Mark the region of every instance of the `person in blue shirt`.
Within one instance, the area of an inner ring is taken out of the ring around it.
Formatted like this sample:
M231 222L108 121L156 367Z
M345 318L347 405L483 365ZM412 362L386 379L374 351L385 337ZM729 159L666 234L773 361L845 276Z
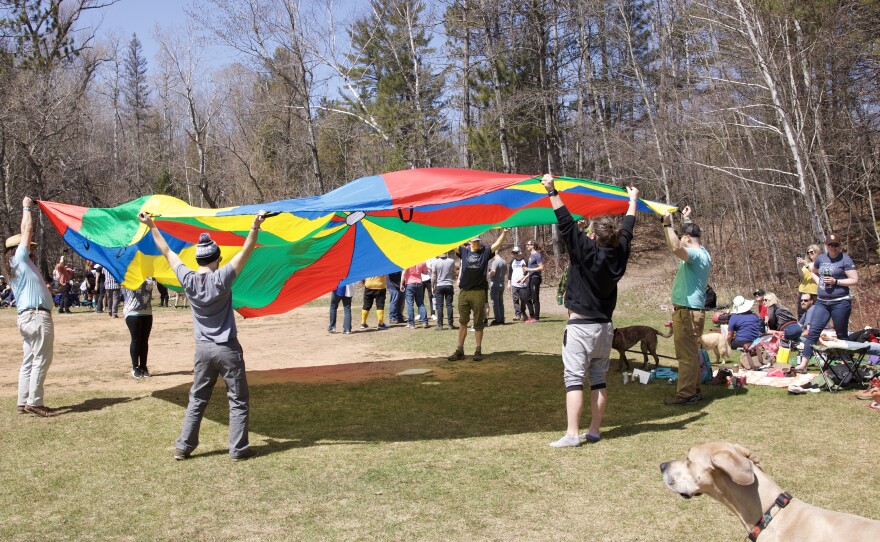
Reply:
M699 386L700 366L698 341L703 332L705 320L705 294L711 268L711 258L708 252L701 244L701 228L695 223L691 222L692 209L687 205L682 211L684 222L678 234L673 230L671 213L665 213L662 222L667 243L674 255L681 260L672 287L674 345L679 367L679 375L675 396L664 399L664 404L679 406L698 403L702 398Z
M44 406L43 387L46 376L53 359L54 329L52 316L53 300L52 295L38 269L31 258L33 230L32 212L33 202L28 196L23 201L23 209L20 234L7 238L5 244L4 259L16 302L18 329L23 338L23 358L19 376L18 398L17 407L19 413L31 413L41 417L55 416L58 412Z
M761 363L757 363L752 358L749 351L750 345L763 333L763 320L751 310L755 300L746 299L742 296L736 296L733 301L730 318L728 322L728 339L731 349L743 348L743 354L740 361L741 366L750 369L760 367Z

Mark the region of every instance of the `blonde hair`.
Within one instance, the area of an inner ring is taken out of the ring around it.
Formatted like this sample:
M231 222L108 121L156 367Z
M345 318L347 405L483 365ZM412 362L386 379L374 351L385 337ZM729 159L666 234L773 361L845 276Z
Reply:
M764 299L764 306L768 307L776 305L779 303L777 296L773 293L766 293Z
M805 259L809 261L814 261L817 256L822 253L822 249L816 244L811 244L807 249L806 257ZM809 251L813 251L813 256L811 259L810 256Z

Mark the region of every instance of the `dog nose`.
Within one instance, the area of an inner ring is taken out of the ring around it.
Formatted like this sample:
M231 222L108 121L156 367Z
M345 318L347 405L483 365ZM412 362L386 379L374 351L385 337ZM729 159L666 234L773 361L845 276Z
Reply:
M660 464L660 467L661 473L665 473L668 467L669 462L664 462Z

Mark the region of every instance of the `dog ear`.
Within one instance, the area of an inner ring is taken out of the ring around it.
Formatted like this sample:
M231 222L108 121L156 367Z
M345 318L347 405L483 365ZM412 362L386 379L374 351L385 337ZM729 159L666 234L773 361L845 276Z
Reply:
M751 458L751 452L745 448L736 444L732 444L723 447L714 453L711 457L712 465L716 468L728 474L733 482L739 485L746 486L752 484L755 480L755 476L752 468L753 462Z

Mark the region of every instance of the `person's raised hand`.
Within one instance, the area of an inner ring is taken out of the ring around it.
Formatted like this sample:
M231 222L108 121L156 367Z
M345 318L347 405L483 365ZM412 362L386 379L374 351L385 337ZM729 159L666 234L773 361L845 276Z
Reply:
M254 221L253 226L255 229L259 229L261 225L264 221L266 218L266 211L262 210L260 210L255 217Z
M22 205L24 208L28 208L32 207L33 201L30 197L26 196L25 196L22 201Z
M554 181L553 177L549 174L544 174L541 180L541 183L548 193L555 190Z
M638 188L634 186L628 186L627 185L626 190L631 201L637 201L639 198L639 193L640 193Z
M147 226L147 227L152 228L154 225L153 221L149 213L141 211L143 212L138 213L137 217L139 221Z

